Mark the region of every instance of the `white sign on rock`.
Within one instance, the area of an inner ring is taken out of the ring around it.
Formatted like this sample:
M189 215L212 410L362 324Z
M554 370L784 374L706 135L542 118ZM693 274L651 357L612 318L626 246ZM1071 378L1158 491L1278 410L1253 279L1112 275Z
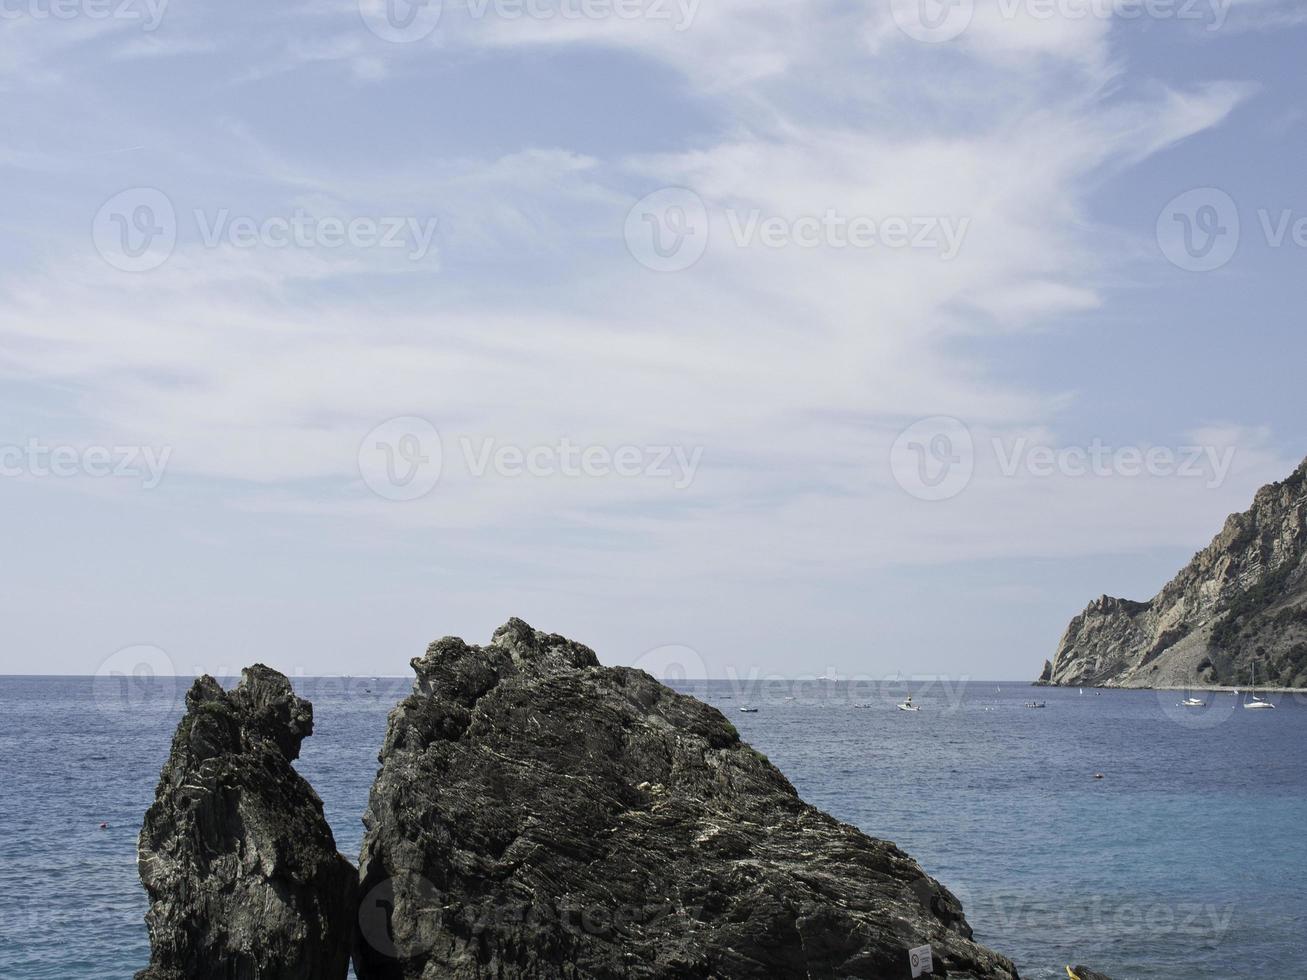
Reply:
M911 969L911 976L915 978L925 974L933 974L933 965L932 950L930 945L926 945L909 950L909 957Z

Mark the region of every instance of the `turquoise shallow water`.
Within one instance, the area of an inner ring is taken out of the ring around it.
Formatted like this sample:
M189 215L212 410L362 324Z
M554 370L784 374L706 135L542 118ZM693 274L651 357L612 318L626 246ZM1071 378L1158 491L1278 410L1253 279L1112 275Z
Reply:
M925 710L911 714L893 709L904 688L842 684L754 685L721 681L682 685L725 711L744 736L781 768L808 800L872 834L896 841L960 896L980 940L1010 955L1027 978L1065 977L1062 964L1081 961L1121 980L1176 980L1307 977L1307 700L1282 695L1276 712L1244 712L1231 695L1212 695L1207 710L1178 709L1176 693L1040 691L1018 684L912 685ZM148 960L144 896L135 877L135 839L180 711L180 692L167 682L120 687L83 678L0 678L0 976L8 980L128 977ZM297 688L315 702L316 730L298 764L322 796L340 848L354 854L388 710L409 688L407 680L297 680ZM1043 710L1023 707L1033 695L1048 702Z

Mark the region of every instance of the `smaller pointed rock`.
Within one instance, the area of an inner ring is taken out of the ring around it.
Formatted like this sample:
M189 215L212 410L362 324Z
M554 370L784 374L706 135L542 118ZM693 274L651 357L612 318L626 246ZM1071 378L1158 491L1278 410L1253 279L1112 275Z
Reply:
M357 875L348 861L338 853L318 795L292 766L303 739L313 733L312 705L294 694L287 677L260 664L243 670L240 684L229 693L208 675L195 681L139 839L138 872L151 901L147 919L152 946L151 963L136 980L345 980L353 927Z

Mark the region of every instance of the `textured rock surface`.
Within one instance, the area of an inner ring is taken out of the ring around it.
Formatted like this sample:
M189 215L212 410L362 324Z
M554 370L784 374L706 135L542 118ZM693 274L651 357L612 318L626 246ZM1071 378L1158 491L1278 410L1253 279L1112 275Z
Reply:
M239 686L228 694L209 676L195 681L139 839L139 872L152 904L147 916L152 948L151 964L137 980L334 980L345 977L353 928L357 877L350 863L338 854L318 797L291 764L312 728L312 705L294 695L287 678L265 666L246 668Z
M1106 976L1083 966L1075 966L1071 969L1077 980L1111 980Z
M1072 621L1039 681L1056 685L1148 687L1248 684L1255 659L1259 685L1307 686L1307 460L1287 480L1261 488L1248 512L1232 515L1216 538L1148 603L1102 596Z
M787 978L907 978L909 948L931 943L938 977L1015 978L1011 962L975 943L957 900L893 844L875 840L803 803L779 770L741 741L732 725L715 709L670 690L636 669L601 667L591 649L512 620L483 648L446 637L415 661L416 690L393 711L367 814L356 969L363 980L379 978Z

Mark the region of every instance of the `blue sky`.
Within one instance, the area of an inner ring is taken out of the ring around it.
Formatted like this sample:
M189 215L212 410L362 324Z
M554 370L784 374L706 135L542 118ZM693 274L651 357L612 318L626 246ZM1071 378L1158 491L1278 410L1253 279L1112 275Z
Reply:
M430 639L452 632L480 642L510 614L592 644L607 663L655 663L673 646L693 674L1035 676L1070 618L1099 593L1148 597L1264 483L1285 476L1307 453L1301 316L1307 258L1305 14L1296 2L1079 0L881 0L877 3L480 1L411 8L368 0L278 5L127 0L8 0L0 18L0 259L0 512L4 533L0 672L98 672L125 648L154 647L177 673L230 671L256 659L298 673L402 673ZM1076 461L1098 447L1107 462L1085 473ZM1134 465L1129 448L1157 453L1147 469Z

